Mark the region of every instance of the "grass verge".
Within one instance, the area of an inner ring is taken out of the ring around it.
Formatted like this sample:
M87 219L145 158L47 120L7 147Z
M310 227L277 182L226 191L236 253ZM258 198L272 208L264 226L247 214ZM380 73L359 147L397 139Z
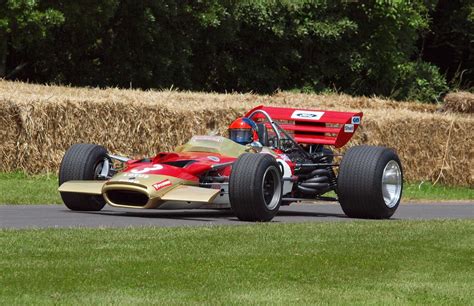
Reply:
M4 173L0 172L0 204L63 204L57 189L58 187L58 180L57 176L53 174L35 175L30 176L20 172L12 173Z
M28 176L22 173L0 173L0 204L62 204L62 201L57 191L58 183L57 176L52 174ZM414 200L431 200L435 201L452 200L474 200L474 189L466 187L455 187L438 185L434 186L429 183L405 183L403 197L403 201Z
M422 183L407 183L404 185L403 196L404 200L469 200L474 200L474 189L466 187L452 186L434 185L429 182L424 182Z
M474 220L454 220L450 221L374 221L295 224L258 224L250 226L175 228L4 230L0 230L0 294L3 304L190 304L196 303L213 304L315 304L470 304L474 299L474 270L473 266Z

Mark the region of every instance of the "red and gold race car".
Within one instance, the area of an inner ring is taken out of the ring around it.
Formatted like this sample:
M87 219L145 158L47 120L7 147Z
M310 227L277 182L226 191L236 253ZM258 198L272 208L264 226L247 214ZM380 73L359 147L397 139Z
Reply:
M153 157L136 160L110 154L103 146L92 144L75 144L67 150L61 163L59 174L59 191L65 204L69 209L83 211L99 211L107 204L116 207L150 209L188 209L192 208L231 209L238 219L245 221L271 221L282 205L303 201L339 201L346 216L358 218L388 218L393 215L400 203L403 185L403 174L400 160L393 149L373 146L356 146L348 149L342 158L336 158L330 147L340 148L349 141L361 123L363 113L258 106L233 122L229 127L229 137L215 136L195 136L172 152L162 152Z

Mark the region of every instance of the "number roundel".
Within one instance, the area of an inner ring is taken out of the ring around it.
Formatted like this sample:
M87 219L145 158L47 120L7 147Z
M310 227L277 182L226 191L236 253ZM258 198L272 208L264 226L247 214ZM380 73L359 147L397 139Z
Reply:
M134 169L129 172L136 174L140 174L147 173L151 171L162 170L163 168L163 166L159 164L155 164L150 167L148 167L141 169Z

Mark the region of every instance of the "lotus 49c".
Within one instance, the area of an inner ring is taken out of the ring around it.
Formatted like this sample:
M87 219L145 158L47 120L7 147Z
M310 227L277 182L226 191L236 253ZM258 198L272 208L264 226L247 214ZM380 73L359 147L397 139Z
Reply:
M229 127L229 136L195 136L172 152L162 152L155 156L136 160L110 154L103 146L92 144L75 144L68 149L62 160L59 173L59 191L66 206L71 210L88 211L99 211L107 204L116 207L150 209L189 209L194 208L231 209L238 219L245 221L271 221L282 205L303 201L338 201L347 217L386 219L393 215L400 203L403 185L403 173L399 158L393 149L373 146L356 146L349 148L342 157L332 151L331 147L340 148L349 141L361 123L363 114L359 112L343 112L258 106L233 122Z

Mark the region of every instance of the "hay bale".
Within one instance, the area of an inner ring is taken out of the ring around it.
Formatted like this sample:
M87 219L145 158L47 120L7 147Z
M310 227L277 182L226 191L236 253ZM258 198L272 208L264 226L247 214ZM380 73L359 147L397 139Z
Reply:
M0 171L24 170L30 173L57 172L62 157L66 149L74 143L81 142L102 144L112 152L134 157L151 156L160 151L168 151L188 140L192 135L209 133L216 130L224 134L230 121L253 107L262 104L281 106L324 109L365 111L363 124L347 147L357 144L383 145L396 148L402 160L406 178L411 181L436 180L446 184L474 186L474 148L473 141L474 119L470 116L451 113L437 113L435 107L406 102L402 103L372 98L337 95L312 95L281 93L270 96L247 94L225 94L166 91L150 91L80 88L34 85L15 82L0 82Z
M459 91L461 92L452 92L446 95L444 99L444 103L440 111L448 112L461 113L470 114L474 113L474 94L469 92L465 92Z
M361 131L356 134L352 144L365 144L385 146L394 148L399 155L402 162L405 178L410 181L429 181L433 182L437 180L441 183L451 185L457 185L474 186L474 141L472 131L474 127L474 120L467 118L460 118L455 115L414 113L406 110L402 110L395 113L369 110L364 115L365 119Z
M4 102L6 103L0 103L0 167L1 171L12 171L17 169L18 162L18 152L20 151L18 138L23 129L22 122L19 113L20 113L18 107L13 103Z

